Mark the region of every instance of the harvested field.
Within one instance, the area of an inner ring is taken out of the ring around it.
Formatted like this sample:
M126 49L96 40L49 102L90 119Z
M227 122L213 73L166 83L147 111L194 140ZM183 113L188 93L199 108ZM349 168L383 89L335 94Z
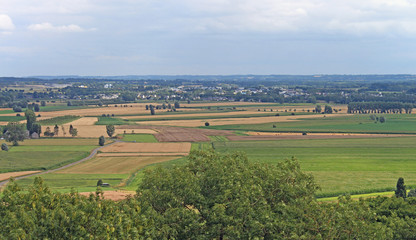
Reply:
M101 155L85 162L63 170L56 173L86 174L129 174L134 172L150 164L162 162L172 160L179 157L177 156L150 156L144 157L130 156L104 157Z
M307 133L307 135L312 136L316 135L323 136L351 136L372 137L394 137L407 136L411 136L413 135L405 134L371 134L351 133ZM246 132L246 134L254 136L295 136L302 135L302 133L295 133L275 132Z
M98 120L98 118L96 117L85 117L78 119L67 124L72 124L74 126L78 126L82 125L83 126L87 126L94 125Z
M233 115L233 116L237 115L241 115L262 114L270 114L270 112L256 111L250 110L252 111L238 111L211 113L203 113L183 114L168 115L164 115L134 116L123 116L119 118L126 119L145 119L153 118L155 119L166 118L173 117L171 118L188 117L201 117L205 116L208 118L214 116L226 116Z
M150 129L143 129L137 128L139 129L131 128L127 128L123 127L126 125L121 125L123 126L115 126L115 131L116 135L119 134L123 134L125 130L126 134L136 133L134 134L156 134L157 132L157 131Z
M193 142L210 141L209 136L220 136L235 135L232 131L223 130L205 129L183 128L179 127L155 126L131 125L121 125L120 128L134 130L137 134L139 129L152 129L156 131L154 135L159 142Z
M135 195L135 192L133 191L103 191L103 195L104 199L116 201L124 200L125 199L129 196L131 196ZM87 197L91 194L95 194L95 192L81 192L80 195L87 196Z
M214 102L212 103L195 103L185 104L181 104L182 107L198 107L217 106L235 106L244 105L242 106L251 105L274 105L277 103L268 103L250 102Z
M286 122L295 121L300 119L311 118L323 118L324 116L329 117L341 116L345 116L348 114L330 114L326 115L312 115L276 116L268 117L234 118L210 119L209 118L202 120L178 120L156 121L147 121L137 122L138 124L149 125L165 125L172 126L193 127L197 127L204 126L205 122L209 121L210 126L223 125L246 124L256 124L278 122Z
M191 143L134 143L118 142L109 146L108 146L101 149L101 152L106 153L110 152L111 153L188 153L191 147Z
M185 156L189 154L190 153L180 152L178 153L100 153L96 156L101 157L130 157L134 156L138 157L143 156L181 156Z
M0 173L0 181L6 180L12 177L15 177L27 175L39 172L41 171L21 171L19 172L12 172L4 173Z

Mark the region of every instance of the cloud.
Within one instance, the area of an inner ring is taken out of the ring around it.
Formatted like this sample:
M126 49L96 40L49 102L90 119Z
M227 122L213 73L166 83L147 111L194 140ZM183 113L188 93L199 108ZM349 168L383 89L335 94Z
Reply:
M44 23L36 24L32 24L28 26L28 29L32 31L43 31L62 32L81 32L88 31L75 24L56 26L55 26L50 23L46 22ZM93 30L95 29L91 29L89 30Z
M13 24L12 20L9 16L4 14L0 14L0 31L7 31L14 30L15 28L14 24Z

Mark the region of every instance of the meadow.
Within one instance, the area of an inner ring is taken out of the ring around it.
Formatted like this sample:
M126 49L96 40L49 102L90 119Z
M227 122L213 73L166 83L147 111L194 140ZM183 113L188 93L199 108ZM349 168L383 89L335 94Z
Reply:
M385 191L394 189L398 178L404 176L407 186L416 187L416 163L413 158L416 154L416 137L401 137L399 138L379 138L341 139L285 140L272 141L220 142L213 142L214 149L219 152L229 152L240 151L245 152L250 160L255 162L262 163L274 164L288 158L295 157L300 162L302 170L312 173L317 183L321 186L322 190L318 193L317 197L330 196L337 196L341 194L348 193L353 194Z

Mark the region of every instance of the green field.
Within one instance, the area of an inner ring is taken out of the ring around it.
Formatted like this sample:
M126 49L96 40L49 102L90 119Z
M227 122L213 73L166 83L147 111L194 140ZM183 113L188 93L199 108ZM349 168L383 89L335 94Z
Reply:
M119 118L111 117L98 117L98 121L94 124L99 125L125 125L134 124L134 122L130 122L129 120Z
M79 141L75 139L38 139L36 140L27 140L17 147L11 146L9 152L0 151L0 172L24 171L29 170L42 170L53 169L58 167L81 159L89 155L92 149L98 147L96 141Z
M23 116L1 116L0 114L0 121L9 122L18 121L25 120L24 113L19 113Z
M79 116L67 115L63 116L61 116L48 119L38 121L36 122L42 125L60 125L68 123L76 120L82 117Z
M128 178L129 174L78 174L48 173L50 174L41 175L46 185L55 191L66 192L70 192L72 187L79 192L94 192L97 187L97 180L102 179L104 183L109 183L110 187L103 188L103 190L114 190L124 179ZM30 186L33 182L35 177L29 177L18 181L19 185L24 186Z
M376 122L370 119L370 114L365 114L361 115L355 115L327 117L317 118L302 119L300 120L288 122L281 122L262 124L227 125L219 126L212 126L209 128L225 130L240 130L255 131L278 132L322 132L345 133L404 133L402 134L416 133L416 115L412 114L382 114L384 115L377 114L377 116L384 116L386 120L384 123ZM272 127L276 124L276 128Z
M158 142L156 138L151 134L124 134L123 137L123 141L136 142L146 142L153 143Z
M256 162L274 164L286 158L296 157L299 161L303 170L312 173L315 177L317 183L321 186L322 190L318 194L318 196L335 196L345 193L365 193L393 190L399 177L404 177L408 186L416 186L416 162L413 157L416 156L416 137L403 137L401 138L343 139L319 140L289 140L267 141L245 142L214 142L213 145L216 151L223 152L230 152L239 151L246 152L250 160Z

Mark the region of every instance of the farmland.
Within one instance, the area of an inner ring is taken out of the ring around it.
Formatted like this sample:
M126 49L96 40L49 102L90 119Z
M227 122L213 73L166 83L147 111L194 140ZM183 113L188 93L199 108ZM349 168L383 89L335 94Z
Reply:
M53 132L54 124L59 126L58 135L51 138L46 138L27 140L17 147L11 147L9 152L0 152L0 170L4 172L52 169L85 157L98 145L98 137L107 136L106 125L115 125L115 134L118 142L103 148L92 159L66 169L44 175L45 181L54 189L61 191L69 191L73 186L80 191L93 191L98 179L110 183L112 190L123 189L134 190L143 175L141 171L149 166L170 166L183 163L191 150L212 150L224 153L239 151L246 152L249 160L253 162L275 164L293 156L301 163L302 169L312 174L322 189L317 193L317 197L335 196L345 193L368 193L392 189L399 175L406 178L408 186L416 186L416 179L412 179L415 167L411 159L416 153L412 148L416 143L416 137L412 136L416 131L415 125L416 117L412 114L374 114L378 117L384 116L385 122L381 123L371 118L369 114L347 114L346 105L334 105L337 113L330 114L314 113L315 105L305 104L281 104L271 103L223 102L217 103L208 102L204 103L181 103L182 107L174 111L159 109L152 116L145 106L153 103L134 103L122 105L67 107L61 105L51 106L40 112L39 122L44 130L48 126ZM16 119L6 108L0 116L6 119ZM70 125L78 130L77 136L72 136L68 133ZM33 177L20 180L24 184L28 184ZM107 143L111 143L115 139L107 139Z

